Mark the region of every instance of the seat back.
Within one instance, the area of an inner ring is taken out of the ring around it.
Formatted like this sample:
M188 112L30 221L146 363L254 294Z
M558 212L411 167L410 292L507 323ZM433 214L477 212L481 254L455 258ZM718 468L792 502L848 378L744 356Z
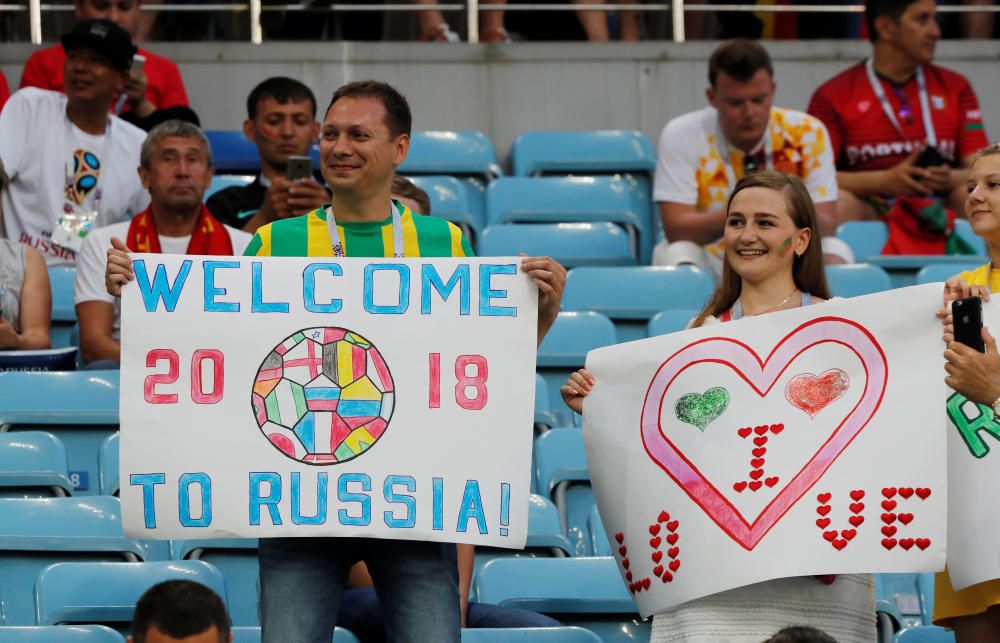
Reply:
M230 615L234 625L245 626L259 626L258 601L258 588L257 584L259 572L257 539L205 539L200 540L172 541L171 546L171 559L176 560L199 560L209 563L218 569L223 576L230 603Z
M591 508L587 523L591 541L591 549L594 556L612 556L611 549L603 523L601 519L596 502Z
M462 643L508 643L512 642L525 643L601 643L601 638L593 632L581 627L547 627L543 628L488 628L466 629L462 631Z
M869 264L826 265L826 275L833 297L854 297L886 291L892 288L890 277L882 268Z
M98 458L99 464L99 491L101 495L109 495L118 496L120 491L119 470L120 432L115 432L104 440L101 445Z
M67 496L72 494L72 485L69 479L65 447L61 441L50 433L38 431L23 431L12 433L0 433L0 496L9 497L40 497Z
M205 134L211 147L215 172L222 174L247 174L256 173L260 168L260 160L255 144L246 139L242 131L220 130L206 130Z
M113 629L99 625L75 625L73 626L14 626L0 627L0 641L7 643L125 643L125 638Z
M48 269L52 299L52 312L50 330L51 343L53 348L63 348L72 346L71 336L73 328L77 321L74 300L74 293L76 268L71 266L55 266Z
M984 239L975 234L969 221L965 219L956 219L954 223L954 233L975 250L977 255L984 257L988 255L986 243Z
M401 175L441 175L472 176L488 182L502 175L502 171L497 163L495 150L492 141L482 132L470 130L459 131L421 131L412 133L409 151L405 160L397 169Z
M230 187L242 187L248 185L254 181L256 175L250 174L214 174L211 183L204 195L203 199L207 201L215 193Z
M976 269L985 262L982 258L965 261L958 261L946 263L938 263L927 265L920 269L917 273L915 280L917 285L939 282L943 282L965 271Z
M520 224L492 225L483 232L478 245L479 256L513 256L523 252L530 256L551 256L567 268L586 265L597 266L614 266L635 265L636 261L626 231L620 226L607 222L594 223Z
M468 181L463 181L451 176L440 176L427 175L406 177L428 194L433 215L445 218L462 227L464 232L472 232L470 240L476 240L486 226L485 191Z
M837 229L836 236L847 243L850 247L855 257L856 261L863 262L869 257L881 255L883 247L888 239L888 229L885 223L881 221L849 221L841 224Z
M577 428L556 428L538 436L535 440L533 451L536 487L541 494L551 497L559 513L560 522L575 556L592 556L591 539L588 527L589 514L595 502L590 482L582 431Z
M892 609L891 615L898 621L898 626L904 628L931 624L931 611L933 603L933 574L903 573L884 573L875 575L875 584L876 598L887 602Z
M537 360L537 372L546 380L550 398L549 406L553 417L558 424L566 426L580 422L578 417L564 404L559 391L572 371L584 366L587 352L593 349L618 343L613 323L602 315L594 312L561 312L538 349Z
M655 171L656 155L652 141L642 133L634 130L599 130L595 131L536 131L523 133L514 140L512 151L513 168L515 176L529 176L548 173L581 174L602 174L622 172L643 173L650 174Z
M688 324L699 314L700 310L688 309L680 309L676 310L667 310L659 312L650 319L647 332L649 337L664 335L685 330Z
M904 629L896 635L894 643L955 643L956 640L954 632L937 626L921 626Z

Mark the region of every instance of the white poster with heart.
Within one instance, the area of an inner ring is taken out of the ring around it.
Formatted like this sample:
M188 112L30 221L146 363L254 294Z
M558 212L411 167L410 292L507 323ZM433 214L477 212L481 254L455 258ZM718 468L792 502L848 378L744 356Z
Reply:
M598 381L585 401L584 426L588 461L598 508L623 577L643 616L700 597L770 579L800 575L941 570L945 563L947 493L942 408L946 395L940 343L941 327L934 315L941 298L938 283L815 305L591 351L586 364Z

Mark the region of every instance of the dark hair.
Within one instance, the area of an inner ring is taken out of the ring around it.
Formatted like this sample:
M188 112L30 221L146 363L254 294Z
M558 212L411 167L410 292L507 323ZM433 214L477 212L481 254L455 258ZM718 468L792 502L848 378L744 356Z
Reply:
M373 98L382 104L386 112L385 123L389 130L392 137L395 138L402 134L410 135L411 131L412 119L410 108L404 96L387 83L371 80L353 82L342 86L336 90L327 109L327 113L337 101L343 98Z
M838 643L834 638L822 631L816 628L807 626L795 626L782 629L763 643Z
M431 215L431 206L429 197L427 193L408 179L399 175L395 175L392 182L391 193L406 198L411 199L416 202L420 209L416 214Z
M918 0L867 0L865 4L865 18L867 26L869 39L872 43L876 42L878 38L878 34L875 26L876 19L881 16L886 16L890 18L894 21L898 22L909 6Z
M263 98L269 97L281 104L285 104L291 101L297 101L308 100L311 105L313 118L316 114L317 104L315 96L308 86L294 79L286 77L271 77L258 84L250 93L247 98L247 111L249 119L253 120L256 116L259 103Z
M734 39L721 43L711 55L709 62L709 78L710 84L714 89L719 72L723 72L740 82L748 82L759 70L764 69L773 77L773 67L771 59L766 49L757 42L745 39Z
M174 638L184 638L206 632L214 625L218 631L220 643L228 641L230 630L230 621L223 601L214 591L199 583L187 580L169 580L155 585L146 591L139 600L135 608L132 625L132 635L135 643L143 643L150 628L154 626L163 633Z
M806 187L799 178L769 170L764 170L744 176L737 184L730 195L726 208L728 214L735 195L746 188L763 187L782 193L788 213L797 229L809 228L812 232L807 250L793 260L792 270L794 282L798 290L826 300L831 297L823 266L823 253L814 205ZM724 259L722 279L705 308L692 322L691 327L700 327L708 316L718 316L731 308L741 294L742 280L729 263L728 259Z

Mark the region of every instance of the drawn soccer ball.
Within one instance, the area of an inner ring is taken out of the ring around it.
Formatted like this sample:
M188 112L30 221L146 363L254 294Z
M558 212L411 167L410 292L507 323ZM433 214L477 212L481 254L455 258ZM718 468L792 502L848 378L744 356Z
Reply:
M259 368L252 390L252 408L259 427L270 443L288 457L307 464L326 465L342 463L357 457L373 446L387 429L394 407L394 386L392 376L378 349L362 336L347 329L336 327L320 327L300 330L285 339L268 354Z

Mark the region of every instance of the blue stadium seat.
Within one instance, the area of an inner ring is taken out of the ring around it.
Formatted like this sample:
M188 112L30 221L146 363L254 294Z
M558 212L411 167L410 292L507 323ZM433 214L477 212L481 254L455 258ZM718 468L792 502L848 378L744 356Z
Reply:
M540 131L526 132L518 136L513 143L512 156L514 175L519 176L529 176L543 174L602 174L624 172L650 174L655 171L656 155L654 147L650 139L639 131L605 130L601 131Z
M502 171L497 163L495 150L492 142L483 132L468 130L460 131L421 131L412 133L410 148L406 159L397 169L401 175L451 175L477 178L487 183L502 175Z
M943 628L935 626L921 626L904 629L895 635L894 643L954 643L956 639L953 631L947 630Z
M601 519L596 502L591 508L587 523L591 541L591 548L594 556L611 556L612 554L610 545L608 541L606 532Z
M568 269L580 266L625 266L637 264L624 228L611 223L598 223L521 224L493 225L484 230L478 245L478 254L485 257L494 256L514 256L522 252L530 256L550 255Z
M216 130L205 130L212 152L215 171L220 174L247 174L256 173L260 168L260 160L255 144L246 139L242 131Z
M208 189L205 193L203 199L207 200L215 193L229 187L238 186L246 186L254 181L256 175L248 174L242 174L238 175L232 174L215 174Z
M52 563L83 560L109 562L163 560L167 558L166 542L142 541L126 538L123 533L120 515L120 500L105 495L85 498L17 499L0 498L0 594L3 598L6 622L13 625L36 625L32 591L39 571Z
M4 404L0 411L0 432L27 430L43 430L54 434L62 440L66 448L70 477L74 485L74 495L94 495L98 494L98 453L103 440L118 429L119 371L78 371L74 372L0 372L0 388L4 393Z
M560 521L572 547L573 554L579 556L592 556L590 535L587 526L591 508L595 505L590 482L582 431L576 428L555 428L537 437L534 443L533 453L536 487L540 493L550 495L559 511Z
M61 441L50 433L39 431L23 431L12 433L0 433L0 497L64 497L72 494L72 485L69 479L65 447Z
M850 264L848 265L834 265L826 266L826 275L833 297L853 297L891 290L892 286L889 276L882 268L869 264Z
M573 555L572 546L564 534L561 524L558 509L548 498L534 493L529 496L528 517L528 533L524 550L517 550L480 546L476 546L474 573L488 561L500 557L564 557Z
M57 266L48 268L52 298L52 312L50 332L51 343L53 348L64 348L72 345L71 336L73 328L77 321L74 302L75 275L76 271L75 267L61 266Z
M75 625L73 626L16 626L0 627L0 641L7 643L125 643L125 637L109 627L97 625Z
M260 627L246 627L234 626L231 631L233 635L233 643L261 643L261 631ZM347 629L337 627L332 640L335 643L359 643L357 637Z
M527 609L554 615L566 625L584 627L596 633L607 643L616 643L628 641L649 641L649 622L640 622L635 606L618 570L617 562L611 557L594 558L504 558L491 561L483 566L473 583L469 598L480 602Z
M614 321L618 342L647 338L648 321L660 311L671 308L700 309L715 288L711 276L692 266L668 267L644 267L599 268L581 267L569 271L562 302L562 309L570 311L597 311Z
M888 229L885 223L881 221L848 221L837 227L836 236L847 243L850 247L858 262L867 261L868 257L881 256L882 250L888 238Z
M516 177L499 179L490 184L486 191L487 220L489 225L512 223L536 223L613 222L626 228L633 252L640 261L648 263L651 253L652 241L650 220L638 197L627 181L614 177L557 177L535 178Z
M98 459L99 491L101 495L109 495L118 496L120 491L119 470L120 435L117 431L105 439L101 444Z
M883 573L875 575L875 590L877 599L888 603L890 607L886 610L896 621L897 629L931 624L931 612L933 604L933 574L901 573Z
M477 240L482 231L487 226L484 190L467 181L462 181L451 176L413 176L407 178L427 193L431 204L431 214L445 218L463 228L463 232L470 233L470 242Z
M701 310L687 309L679 309L677 310L665 310L653 316L648 323L648 336L651 337L663 335L681 331L686 329L688 323L698 315Z
M536 382L534 412L534 423L537 428L545 430L554 426L557 424L555 417L551 409L551 401L548 383L540 374L536 373Z
M601 643L600 637L585 628L575 627L553 627L551 628L493 628L463 629L461 636L462 643Z
M557 423L562 425L579 424L580 418L565 405L559 392L571 372L584 366L587 352L593 349L618 343L613 323L604 316L594 312L561 312L539 348L537 355L537 372L547 381L550 398L550 410Z
M197 561L158 561L133 563L103 562L69 562L50 565L39 573L35 586L35 615L37 625L89 623L128 629L137 602L144 592L155 584L169 580L188 580L197 582L211 589L227 602L226 589L221 573L208 563Z
M969 221L965 219L956 219L954 232L963 240L971 246L975 250L977 255L986 257L988 254L986 243L984 239L975 234Z
M206 539L202 540L171 541L171 559L176 560L197 560L209 563L218 569L223 576L230 605L230 615L234 625L243 626L259 626L257 579L259 572L257 539Z
M959 261L957 257L949 257L955 261L947 263L938 263L927 265L920 269L916 274L915 283L919 285L929 283L942 282L965 271L973 270L981 266L985 263L985 258L970 259L966 261Z

